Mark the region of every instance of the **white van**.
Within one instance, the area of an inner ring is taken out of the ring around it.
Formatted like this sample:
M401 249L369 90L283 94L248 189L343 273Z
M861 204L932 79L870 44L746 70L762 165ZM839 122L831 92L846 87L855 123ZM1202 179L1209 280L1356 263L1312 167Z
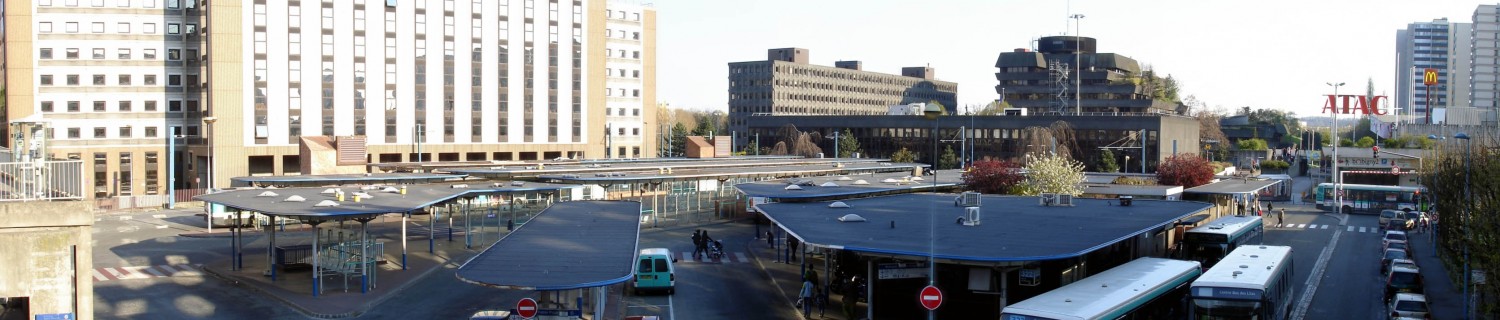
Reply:
M674 264L677 260L667 248L648 248L640 250L635 272L634 289L638 295L645 290L663 290L668 294L675 294L675 272Z

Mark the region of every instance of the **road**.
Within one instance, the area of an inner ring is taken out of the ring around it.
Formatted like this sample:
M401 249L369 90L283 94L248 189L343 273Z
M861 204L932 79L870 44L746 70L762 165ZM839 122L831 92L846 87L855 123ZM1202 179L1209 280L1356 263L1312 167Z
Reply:
M710 236L724 242L727 258L719 261L697 261L689 257L679 260L676 265L677 287L675 295L653 294L640 295L628 294L625 300L628 315L655 315L664 320L691 319L799 319L790 309L773 307L787 305L767 277L745 251L745 245L753 241L754 226L737 222L704 226L698 228L708 231ZM680 255L692 252L691 236L694 229L680 229L642 234L640 248L667 248Z
M1382 233L1379 229L1376 216L1368 215L1351 215L1333 252L1321 279L1320 285L1307 308L1305 319L1370 319L1381 318L1386 315L1383 300L1384 280L1379 271L1381 256L1380 250ZM1299 270L1306 267L1298 256ZM1423 248L1415 248L1416 254L1421 254ZM1326 215L1322 218L1332 218Z

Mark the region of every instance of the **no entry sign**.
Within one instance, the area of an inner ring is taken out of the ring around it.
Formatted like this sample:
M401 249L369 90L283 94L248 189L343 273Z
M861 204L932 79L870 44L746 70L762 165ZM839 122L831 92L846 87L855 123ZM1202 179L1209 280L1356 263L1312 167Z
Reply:
M929 285L923 288L919 296L919 301L923 307L929 310L935 310L942 304L942 294L940 290L934 286Z
M525 298L517 302L516 308L517 315L523 318L530 319L537 315L538 310L536 301L530 298Z

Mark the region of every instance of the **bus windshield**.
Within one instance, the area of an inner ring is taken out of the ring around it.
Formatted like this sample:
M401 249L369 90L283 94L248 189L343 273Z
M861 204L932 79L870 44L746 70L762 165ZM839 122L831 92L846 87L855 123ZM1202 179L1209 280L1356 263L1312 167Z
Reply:
M1197 320L1215 320L1222 319L1226 320L1251 319L1257 319L1260 313L1261 303L1256 301L1238 301L1195 298L1193 301L1194 314Z
M1202 262L1204 266L1212 266L1228 253L1228 244L1220 243L1211 243L1189 242L1185 244L1186 246L1186 259Z

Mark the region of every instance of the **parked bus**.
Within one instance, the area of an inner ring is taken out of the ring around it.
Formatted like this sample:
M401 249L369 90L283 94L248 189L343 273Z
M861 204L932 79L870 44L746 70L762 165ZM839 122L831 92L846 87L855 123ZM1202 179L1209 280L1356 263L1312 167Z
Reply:
M1249 245L1258 245L1262 243L1264 232L1263 218L1259 216L1225 216L1184 232L1182 250L1179 255L1186 260L1200 261L1205 267L1212 267L1221 259L1240 246Z
M1156 258L1141 258L1006 307L1000 318L1004 320L1045 320L1098 319L1182 319L1186 314L1183 305L1189 283L1202 273L1199 262Z
M1353 184L1344 184L1341 188L1344 193L1341 204L1337 204L1334 198L1334 183L1320 183L1314 190L1315 199L1318 209L1333 211L1341 205L1344 213L1368 213L1375 214L1385 209L1402 210L1419 210L1418 204L1427 202L1422 197L1423 188L1394 186Z
M1216 319L1288 319L1295 297L1292 276L1294 272L1290 246L1244 246L1233 251L1216 265L1203 273L1191 286L1191 319L1209 320Z

